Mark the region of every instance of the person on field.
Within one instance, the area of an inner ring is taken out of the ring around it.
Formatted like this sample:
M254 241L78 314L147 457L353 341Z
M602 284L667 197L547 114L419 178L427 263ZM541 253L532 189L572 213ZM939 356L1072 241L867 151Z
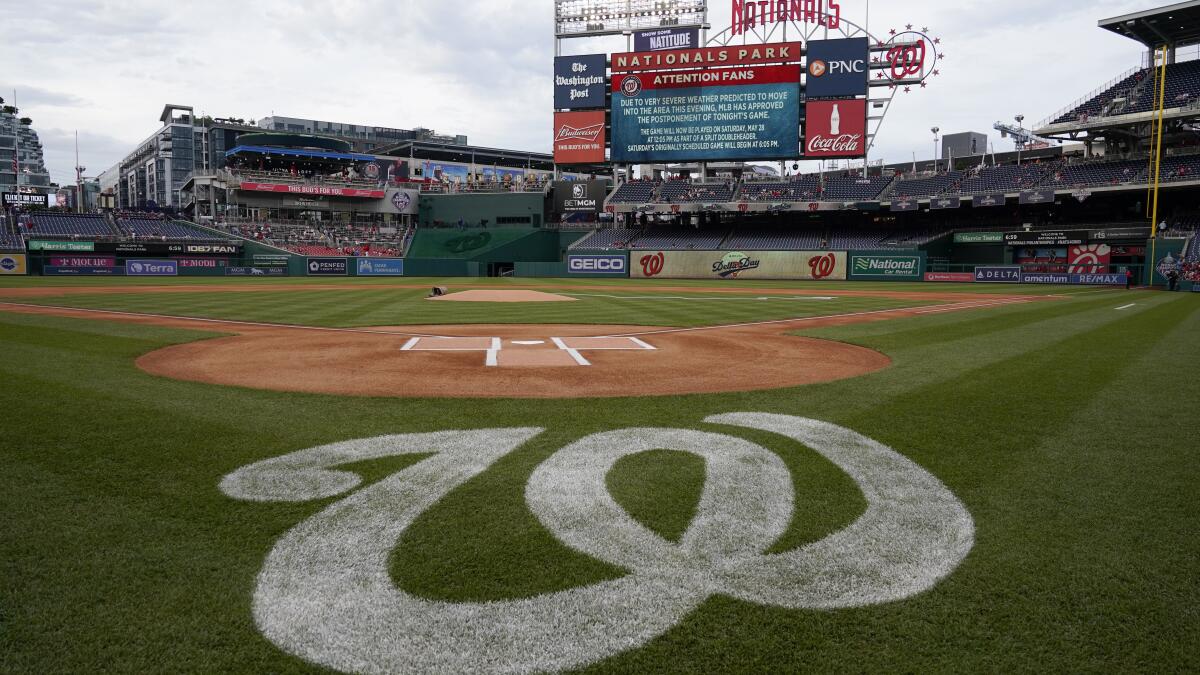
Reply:
M1125 271L1126 283L1126 290L1130 290L1132 288L1134 277L1133 271L1131 267L1127 267Z
M1179 272L1177 268L1172 268L1167 274L1168 286L1168 290L1173 292L1178 290Z

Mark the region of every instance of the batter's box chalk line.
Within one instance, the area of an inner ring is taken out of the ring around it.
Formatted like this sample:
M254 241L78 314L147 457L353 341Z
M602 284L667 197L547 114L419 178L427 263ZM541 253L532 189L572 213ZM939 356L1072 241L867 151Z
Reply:
M522 349L526 352L549 351L565 352L577 366L588 366L592 365L582 353L588 351L655 351L656 347L636 337L628 336L611 337L551 337L547 340L508 340L509 346L531 347L546 346L544 350ZM485 352L484 365L488 367L500 366L500 354L507 340L497 337L411 337L400 349L405 352L423 351L444 352Z

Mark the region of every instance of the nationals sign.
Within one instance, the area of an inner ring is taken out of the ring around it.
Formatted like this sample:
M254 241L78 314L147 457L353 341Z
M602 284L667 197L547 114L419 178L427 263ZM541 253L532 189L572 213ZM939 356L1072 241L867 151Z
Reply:
M612 56L611 71L615 73L661 70L754 65L781 63L800 63L804 46L799 42L789 42L763 45L749 45L649 52L618 53Z
M630 276L636 278L717 279L729 280L746 279L847 280L847 254L843 252L759 251L632 251L630 262Z
M865 156L867 147L866 134L866 99L853 99L852 100L808 101L806 105L806 119L805 124L806 140L804 156L812 158L856 158Z
M578 112L558 112L554 114L554 137L553 146L554 160L556 164L572 164L603 163L605 159L605 124L606 112L602 110Z
M254 191L312 195L349 197L381 199L385 197L385 191L380 189L361 189L320 186L248 182L242 181L238 188L245 191Z

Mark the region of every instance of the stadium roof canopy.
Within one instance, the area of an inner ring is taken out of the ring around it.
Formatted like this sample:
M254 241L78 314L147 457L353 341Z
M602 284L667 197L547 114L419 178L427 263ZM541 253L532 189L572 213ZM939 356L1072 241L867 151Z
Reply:
M330 160L341 160L359 162L368 162L376 159L371 155L367 155L352 153L337 153L303 149L244 145L240 145L225 152L226 157L241 154L259 154L269 156L293 157Z
M411 140L380 148L374 151L377 155L404 158L471 163L482 165L497 165L509 167L525 167L549 171L553 169L553 156L549 154L460 145L431 141Z
M1165 44L1174 47L1184 47L1200 43L1200 0L1191 0L1154 9L1098 21L1100 27L1139 42L1151 49Z

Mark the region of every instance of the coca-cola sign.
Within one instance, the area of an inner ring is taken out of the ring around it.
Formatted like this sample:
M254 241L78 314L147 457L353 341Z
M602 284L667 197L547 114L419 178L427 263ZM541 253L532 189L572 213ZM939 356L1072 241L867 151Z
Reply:
M866 121L866 99L848 99L844 100L818 101L811 100L806 103L805 135L806 139L805 157L834 158L855 158L864 156L867 148Z

